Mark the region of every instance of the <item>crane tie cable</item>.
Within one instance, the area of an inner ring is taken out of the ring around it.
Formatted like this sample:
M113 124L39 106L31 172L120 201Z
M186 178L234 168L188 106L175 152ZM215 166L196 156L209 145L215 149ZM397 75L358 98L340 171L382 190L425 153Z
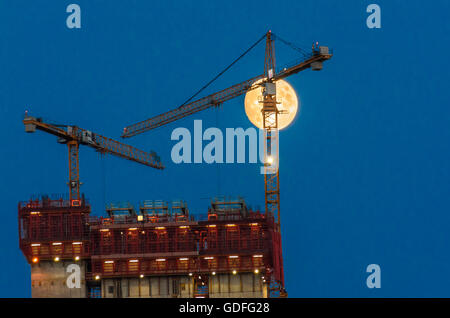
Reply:
M266 36L266 34L265 34L259 39L243 53L228 66L211 80L188 99L181 105L178 107L180 108L185 105L189 102L200 93L216 80L222 75L236 63L241 59L250 51L263 40Z
M306 56L307 55L310 53L306 50L296 46L291 42L285 40L280 37L279 36L272 33L272 35L274 35L276 39L280 40L281 42L295 50Z

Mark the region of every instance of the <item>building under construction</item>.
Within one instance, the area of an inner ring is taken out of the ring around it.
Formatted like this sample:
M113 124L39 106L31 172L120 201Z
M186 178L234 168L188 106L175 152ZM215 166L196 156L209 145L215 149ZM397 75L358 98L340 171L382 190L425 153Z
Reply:
M249 297L283 296L283 270L280 235L273 215L254 211L247 207L243 199L228 200L219 197L212 200L207 215L191 216L185 202L144 201L137 209L129 204L107 205L107 217L92 217L90 204L83 197L79 206L73 206L69 200L42 197L18 204L20 247L31 267L32 297ZM81 279L80 288L69 288L67 267L72 264L79 264Z

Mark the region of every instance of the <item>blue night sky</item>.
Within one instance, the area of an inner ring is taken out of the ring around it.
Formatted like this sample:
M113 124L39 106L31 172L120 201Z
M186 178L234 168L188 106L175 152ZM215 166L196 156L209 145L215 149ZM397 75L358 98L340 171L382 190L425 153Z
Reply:
M41 132L26 134L21 120L25 110L52 122L76 125L118 139L124 126L177 107L270 29L283 38L308 48L315 40L334 49L334 55L321 72L306 71L288 78L301 100L302 108L294 123L281 133L280 164L282 231L286 286L290 297L450 297L450 194L449 64L448 60L450 24L448 20L449 1L339 1L335 0L255 1L49 1L0 0L0 124L2 132L0 199L2 205L0 275L0 297L27 297L31 295L30 269L18 247L17 203L35 194L67 192L67 148L56 143L55 137ZM208 110L126 141L142 149L157 151L166 166L163 172L110 156L102 159L89 147L80 148L80 167L83 191L90 200L95 215L103 215L105 201L129 201L136 204L146 199L186 200L193 214L206 214L210 197L220 194L244 196L250 206L264 206L264 183L257 164L173 164L170 158L172 130L178 127L193 128L193 119L203 119L203 127L250 127L241 96L227 103L219 110ZM261 44L204 93L210 93L263 73L264 48ZM66 5L78 3L82 11L82 28L78 30L66 28ZM367 29L366 6L374 2L381 6L382 29ZM381 265L381 289L367 289L366 284L366 266L373 263ZM295 52L276 41L277 65L291 62Z

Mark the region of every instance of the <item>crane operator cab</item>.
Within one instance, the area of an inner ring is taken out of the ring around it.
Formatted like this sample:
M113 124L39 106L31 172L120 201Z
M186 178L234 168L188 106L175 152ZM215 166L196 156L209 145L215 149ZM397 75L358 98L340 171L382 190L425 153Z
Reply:
M313 55L320 55L324 54L328 55L329 53L329 48L325 46L319 46L319 44L318 42L314 42L312 46ZM322 61L311 62L311 70L316 71L320 71L321 69L322 71L323 65Z

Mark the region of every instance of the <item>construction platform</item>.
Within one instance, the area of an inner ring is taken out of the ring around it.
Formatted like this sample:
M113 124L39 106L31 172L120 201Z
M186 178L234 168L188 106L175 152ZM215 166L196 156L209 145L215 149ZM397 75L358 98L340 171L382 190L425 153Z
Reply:
M273 215L251 210L242 199L214 198L206 215L190 215L186 202L145 201L136 208L130 204L111 204L106 207L107 217L91 217L91 207L83 197L80 206L71 206L70 200L41 198L18 203L20 247L31 267L32 297L241 297L260 297L285 296L280 234ZM79 288L70 288L67 282L69 274L67 268L72 264L77 264L80 269L81 282Z

